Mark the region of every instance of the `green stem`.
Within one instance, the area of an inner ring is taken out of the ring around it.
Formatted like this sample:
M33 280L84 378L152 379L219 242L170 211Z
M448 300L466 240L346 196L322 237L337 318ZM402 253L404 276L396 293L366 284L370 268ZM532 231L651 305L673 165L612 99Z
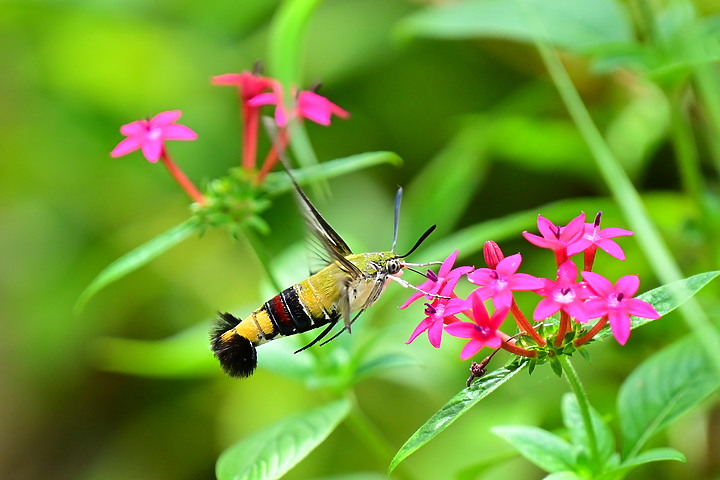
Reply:
M370 451L380 463L385 467L394 455L394 450L381 434L377 428L362 411L353 397L353 407L349 415L345 420L348 426L362 442L363 441ZM392 472L398 478L409 480L414 478L402 469L398 468Z
M587 436L590 451L589 453L594 464L599 462L598 453L597 442L590 412L590 404L587 395L577 374L569 359L566 355L559 355L558 359L561 365L566 378L576 398Z

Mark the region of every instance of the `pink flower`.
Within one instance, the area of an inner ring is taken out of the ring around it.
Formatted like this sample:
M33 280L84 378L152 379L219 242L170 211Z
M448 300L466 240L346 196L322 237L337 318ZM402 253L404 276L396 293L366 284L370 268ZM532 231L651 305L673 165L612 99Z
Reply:
M585 225L585 213L583 212L564 227L557 226L542 216L538 216L538 228L542 237L527 232L523 232L523 236L531 243L539 247L551 249L555 254L558 265L562 264L570 254L568 250L572 249L576 253L585 250L590 244L590 240L583 237Z
M310 91L302 91L297 95L296 104L294 110L288 115L283 104L282 96L277 89L273 92L261 93L248 101L249 105L255 106L268 105L276 105L275 116L276 122L278 126L282 127L286 126L289 119L296 116L306 118L316 123L326 126L330 125L331 117L333 114L343 118L349 117L349 113L337 105L331 102L326 98Z
M398 308L405 308L415 301L424 296L424 292L435 295L446 296L451 296L455 287L462 276L472 271L474 267L470 266L465 266L454 268L453 267L458 255L457 249L444 260L437 274L428 269L427 274L427 280L416 287L423 292L417 291L402 305Z
M165 148L164 142L168 140L196 140L197 134L187 126L175 123L181 116L181 110L173 110L159 113L151 119L132 122L121 127L120 132L127 137L116 146L111 153L111 157L120 157L138 149L142 149L142 153L148 161L155 163L163 154Z
M468 275L469 281L480 286L476 291L482 300L491 298L496 309L510 308L513 301L512 291L521 291L541 289L544 285L543 280L525 273L516 273L522 261L520 253L502 259L497 264L496 268L479 268Z
M598 247L610 255L620 260L625 260L625 254L619 245L614 241L609 239L616 237L633 235L633 232L625 229L611 227L600 230L600 219L602 212L599 212L595 219L594 223L585 223L583 236L584 242L578 242L568 247L568 255L571 256L584 250L591 251L593 254Z
M558 269L557 281L553 281L549 279L544 279L545 286L536 292L544 297L537 306L533 314L534 321L541 321L553 315L562 310L575 319L583 322L595 317L590 316L586 313L583 301L590 296L584 283L576 283L578 272L577 266L570 260L566 260Z
M633 298L639 287L639 277L635 275L628 275L620 278L615 286L607 279L596 273L584 271L582 277L597 296L589 298L585 303L585 309L590 318L597 318L607 315L612 332L618 342L622 345L626 343L630 333L631 325L630 315L651 319L661 318L653 306L642 300Z
M502 339L498 333L498 329L509 312L507 308L496 310L490 317L480 295L473 293L470 298L472 307L471 322L456 322L445 326L446 332L455 337L466 338L470 339L461 352L461 359L465 360L477 354L483 347L498 348L502 343Z
M275 82L273 79L257 75L249 71L245 71L241 73L232 73L219 75L212 77L212 84L222 86L236 86L238 89L243 100L248 100L258 95L267 89L272 88Z
M421 333L427 331L430 343L436 348L440 348L443 325L460 321L455 315L466 309L466 301L457 298L449 299L437 298L430 304L425 303L427 307L425 311L426 317L415 329L406 343L409 344L415 340Z

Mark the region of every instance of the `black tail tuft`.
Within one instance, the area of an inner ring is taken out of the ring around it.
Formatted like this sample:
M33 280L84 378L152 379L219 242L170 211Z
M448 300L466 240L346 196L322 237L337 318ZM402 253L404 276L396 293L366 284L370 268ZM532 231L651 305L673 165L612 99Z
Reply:
M218 325L211 331L211 346L215 355L219 360L224 371L231 377L249 377L254 371L257 365L257 357L256 346L248 339L235 333L227 340L222 340L222 335L236 326L241 320L228 313L221 313Z

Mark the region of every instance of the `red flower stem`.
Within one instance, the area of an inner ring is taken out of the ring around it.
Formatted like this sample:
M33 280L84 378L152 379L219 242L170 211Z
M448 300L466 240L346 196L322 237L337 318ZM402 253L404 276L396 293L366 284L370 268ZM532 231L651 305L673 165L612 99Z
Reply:
M592 271L592 269L597 250L597 247L591 245L584 253L584 271Z
M556 348L562 345L564 339L566 334L570 330L571 324L570 316L565 311L561 311L559 329L554 344Z
M202 204L205 202L205 198L187 177L177 166L168 155L165 149L163 149L160 159L178 183L196 203Z
M608 321L608 316L606 315L599 320L591 330L581 337L575 340L574 343L575 346L578 347L586 343L591 339L603 328L604 328Z
M545 341L530 324L518 306L514 299L513 300L511 306L511 310L518 326L520 330L527 334L531 336L537 345L542 346L546 345Z
M256 180L256 184L261 184L264 179L278 161L280 152L284 151L288 143L288 136L285 128L281 128L278 132L277 136L273 143L272 147L266 157Z
M565 248L560 249L562 250L554 250L555 257L556 259L556 263L558 267L564 263L568 258L567 253L567 249Z
M516 345L514 338L507 335L502 332L498 331L498 335L501 337L502 343L500 347L501 348L512 353L520 356L532 358L537 356L538 354L536 350L531 350L525 349Z
M242 107L244 126L243 124L242 149L242 167L247 171L252 171L256 165L259 117L259 108L248 106L244 99Z

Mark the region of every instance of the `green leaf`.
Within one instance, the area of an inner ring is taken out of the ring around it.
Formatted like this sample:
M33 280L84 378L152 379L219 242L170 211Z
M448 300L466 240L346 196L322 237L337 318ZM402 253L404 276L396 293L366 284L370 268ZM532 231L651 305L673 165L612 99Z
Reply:
M95 340L91 346L94 360L98 368L103 370L132 375L167 378L179 378L203 376L219 372L219 366L208 350L208 324L203 322L166 339L154 341L117 338L102 338Z
M320 164L300 168L292 172L299 184L303 184L311 181L327 179L386 163L398 166L403 162L398 155L392 152L383 151L367 152L324 162ZM271 195L275 195L292 190L292 184L287 172L280 171L271 173L265 179L265 189Z
M220 455L216 467L217 480L267 480L278 479L303 459L329 435L348 414L350 410L350 402L344 399L325 406L284 419L247 437L231 446Z
M641 465L654 462L671 460L685 463L685 456L680 452L671 448L659 448L644 452L622 463L620 467L608 470L599 476L594 477L595 480L615 480L623 477L631 471Z
M356 369L353 381L356 382L379 374L392 369L411 367L418 365L418 361L408 355L396 353L390 353L377 356L363 363Z
M650 437L664 428L683 414L697 405L720 387L720 379L703 349L699 347L695 336L689 336L656 353L637 368L622 385L618 398L618 412L622 420L623 448L623 457L629 460L637 454Z
M581 52L614 44L630 43L633 39L632 27L627 13L619 2L608 0L468 0L431 7L411 16L401 25L406 33L442 38L458 39L484 37L498 38L533 43L536 37L549 44L575 52Z
M90 298L103 288L133 271L143 266L163 253L187 238L198 229L198 223L193 219L189 219L154 238L117 259L100 272L85 289L80 296L75 306L76 313L80 312Z
M515 375L527 365L527 359L522 359L515 363L491 372L476 380L471 386L464 389L457 394L417 430L405 443L396 454L389 467L388 473L392 472L403 460L434 438L473 406Z
M700 290L708 283L719 275L720 271L712 271L695 275L679 281L673 282L646 292L636 297L653 305L660 315L663 316L675 309ZM632 330L638 327L655 320L650 319L635 317L631 316L632 326ZM609 327L602 329L595 338L600 339L610 336L611 334Z
M548 472L556 472L573 471L575 464L574 448L569 442L541 428L529 426L497 426L490 429L493 433L501 437L519 451L521 455L537 466Z
M583 477L580 476L573 472L556 472L558 473L553 473L543 477L543 480L583 480Z

